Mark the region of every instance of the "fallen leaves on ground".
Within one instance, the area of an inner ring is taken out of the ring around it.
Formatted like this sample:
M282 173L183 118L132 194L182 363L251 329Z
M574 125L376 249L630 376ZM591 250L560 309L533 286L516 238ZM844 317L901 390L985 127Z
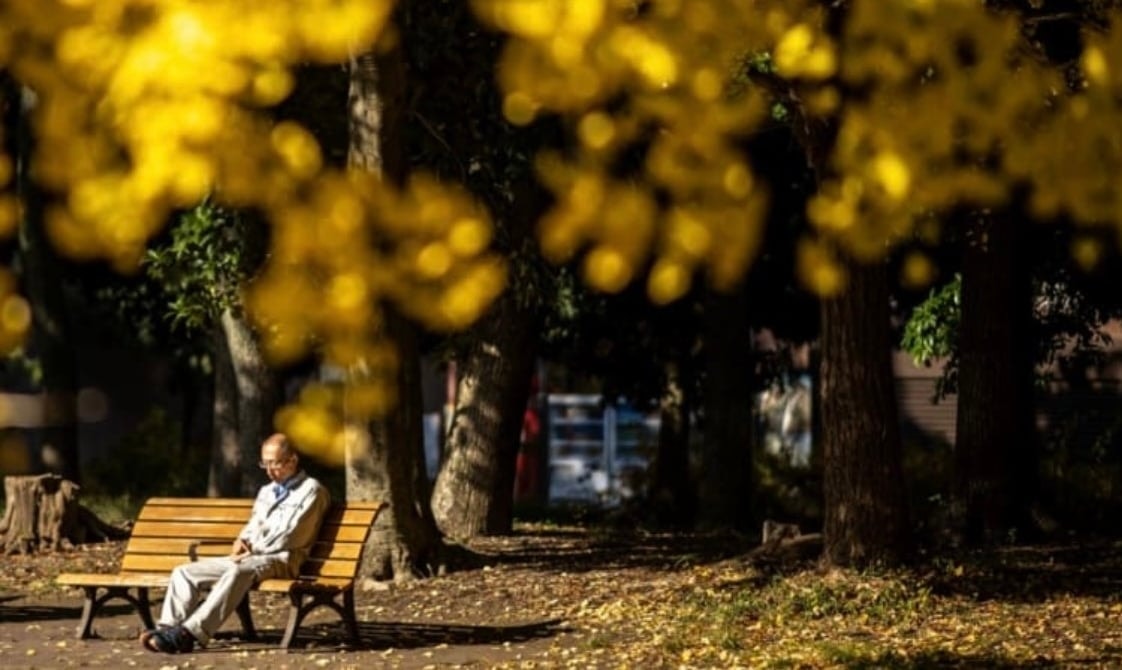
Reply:
M473 540L469 547L485 557L485 567L424 580L358 590L356 597L364 645L358 650L339 649L330 611L314 614L303 654L285 654L225 641L216 653L191 657L165 667L392 667L621 668L1044 667L1077 665L1085 668L1122 666L1122 545L1105 543L1070 546L1012 548L926 560L920 567L898 571L824 571L811 564L763 567L744 559L748 547L737 537L614 531L573 526L520 525L512 537ZM18 594L21 599L0 604L0 616L37 603L74 597L51 583L61 570L110 570L124 546L118 542L47 556L1 558L0 593ZM37 644L48 622L10 622L6 615L0 625L0 666L53 668L52 661L75 658L70 652L103 648L107 641L68 641L47 635L49 644ZM287 611L284 599L256 593L253 607L261 627L280 629ZM153 663L160 659L139 652L125 633L104 665ZM126 612L114 617L119 630L135 624ZM84 653L85 665L101 665Z

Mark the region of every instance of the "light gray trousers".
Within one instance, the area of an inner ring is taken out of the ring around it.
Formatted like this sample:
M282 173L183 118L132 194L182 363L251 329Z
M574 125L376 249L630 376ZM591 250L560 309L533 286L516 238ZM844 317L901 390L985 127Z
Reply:
M164 626L183 625L203 645L207 644L215 632L230 615L257 581L287 575L287 562L276 557L263 555L255 556L251 555L237 562L225 557L209 558L181 565L173 569L163 602L159 625ZM201 597L208 588L209 593Z

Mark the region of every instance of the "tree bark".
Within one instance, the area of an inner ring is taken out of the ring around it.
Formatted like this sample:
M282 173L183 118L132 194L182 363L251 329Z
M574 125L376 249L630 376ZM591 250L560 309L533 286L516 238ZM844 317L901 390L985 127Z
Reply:
M397 387L398 404L389 416L369 424L370 444L365 453L347 459L347 499L372 499L388 501L391 506L378 517L364 552L363 574L373 578L403 580L437 571L441 556L442 541L430 508L428 482L424 464L420 370L417 333L390 309L386 309L387 336L393 340L401 360ZM381 174L388 182L401 183L406 167L402 121L405 107L405 67L399 48L382 51L365 53L353 59L350 67L348 163L353 167ZM399 3L398 16L404 11Z
M971 220L963 261L956 440L954 451L954 492L955 510L964 540L970 544L1000 541L1014 528L1029 530L1029 508L1036 485L1037 450L1033 416L1033 293L1031 271L1024 259L1023 223L1006 213Z
M747 294L742 283L730 294L709 293L705 305L705 349L704 426L702 444L701 479L699 483L699 520L703 527L748 530L753 524L751 517L752 459L752 423L748 416L752 401L751 335L749 326Z
M432 498L432 508L439 527L446 535L460 539L482 535L508 534L512 531L515 469L523 417L526 407L536 352L535 316L519 306L513 292L507 291L471 331L471 349L457 367L460 374L456 396L456 406L446 441L444 461L436 480Z
M240 474L240 495L253 497L256 493L261 481L257 465L261 443L274 432L273 417L280 404L280 387L278 374L267 365L255 334L243 316L229 308L221 314L221 325L229 353L231 367L237 391L237 449Z
M6 556L15 553L27 554L32 552L36 545L39 527L38 518L38 481L43 475L37 476L5 477L5 499L6 503L4 517L0 521L0 534L4 539L3 549Z
M401 360L397 381L397 405L389 416L369 423L369 443L365 449L349 454L346 475L346 495L349 500L379 500L389 502L389 508L379 515L364 551L362 573L374 579L404 581L419 576L430 576L443 570L442 541L428 504L428 482L423 450L421 376L415 329L397 314L387 310L386 328L396 347Z
M42 372L41 386L47 397L47 421L40 434L40 460L47 469L73 481L79 481L79 459L75 401L77 385L76 365L67 308L59 262L46 236L43 219L48 195L35 186L32 181L34 143L30 117L37 103L36 94L24 87L17 136L17 188L24 204L24 213L19 229L19 246L23 265L21 279L32 311L31 354L39 360Z
M649 498L659 520L677 527L687 527L692 523L696 502L692 486L689 457L690 419L690 408L678 364L670 363L666 365L666 382L659 404L660 422L656 455L652 464L653 472Z
M208 482L208 497L238 497L242 491L241 460L238 438L238 390L229 349L224 332L220 324L215 324L212 330L212 352L214 357L213 376L214 391L213 396L211 459Z
M908 548L907 520L901 467L902 449L890 357L892 346L889 325L889 297L886 268L882 265L848 264L849 287L841 296L822 301L822 349L820 371L825 512L824 560L831 565L860 567L872 564L897 564L905 558Z

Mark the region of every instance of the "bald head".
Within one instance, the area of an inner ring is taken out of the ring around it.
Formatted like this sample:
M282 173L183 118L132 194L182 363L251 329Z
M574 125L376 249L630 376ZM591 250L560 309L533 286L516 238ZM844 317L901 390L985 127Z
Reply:
M277 458L286 458L295 454L295 451L286 435L282 433L274 433L264 440L262 444L262 450L271 445L275 451Z
M299 468L298 461L298 456L287 436L281 433L277 433L266 438L261 447L261 466L266 472L271 480L278 482L284 481L297 472Z

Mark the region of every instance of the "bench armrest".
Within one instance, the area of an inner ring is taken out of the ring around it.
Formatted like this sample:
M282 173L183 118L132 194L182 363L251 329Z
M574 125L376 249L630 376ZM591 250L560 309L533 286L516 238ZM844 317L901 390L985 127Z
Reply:
M226 546L230 543L222 541L192 541L188 547L188 555L191 562L197 562L199 558L198 555L198 548L201 546Z

